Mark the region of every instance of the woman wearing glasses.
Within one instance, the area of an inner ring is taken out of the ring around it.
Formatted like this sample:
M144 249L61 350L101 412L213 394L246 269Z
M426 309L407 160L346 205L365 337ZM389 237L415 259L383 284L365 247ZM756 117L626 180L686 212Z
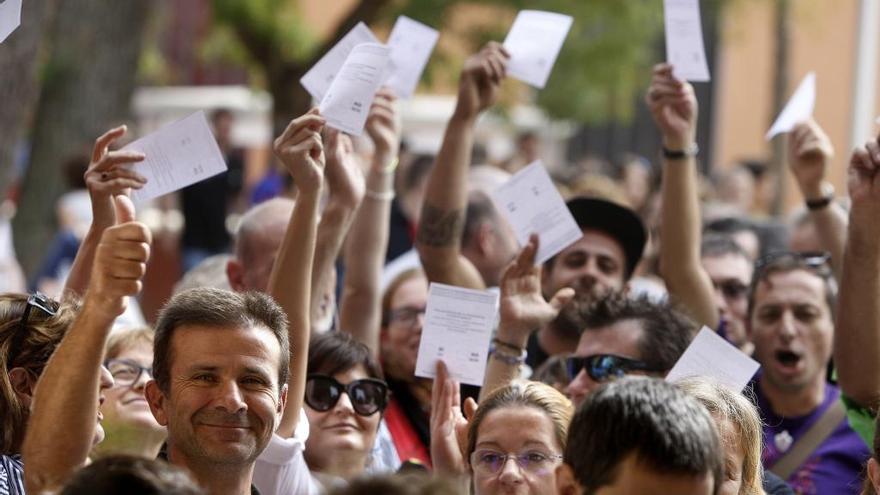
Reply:
M111 333L107 345L106 358L104 364L114 378L114 385L105 394L106 399L100 410L104 417L105 440L94 449L93 453L97 455L116 454L127 454L153 458L157 456L167 435L166 429L157 423L150 410L144 395L145 384L152 378L153 344L153 329L146 327L121 328Z
M464 407L470 416L469 421L462 417L457 383L448 377L445 365L439 363L432 401L432 458L436 473L445 476L470 476L474 494L519 493L536 495L556 493L555 469L561 462L570 421L574 410L570 401L554 388L539 382L516 380L488 394L481 402L478 408L469 399Z
M353 339L350 335L339 332L329 332L313 338L309 349L308 372L305 393L305 409L309 424L309 436L305 446L305 458L309 468L321 484L328 489L335 485L340 485L362 474L371 467L371 456L382 416L388 400L388 388L382 377L378 363L365 345Z

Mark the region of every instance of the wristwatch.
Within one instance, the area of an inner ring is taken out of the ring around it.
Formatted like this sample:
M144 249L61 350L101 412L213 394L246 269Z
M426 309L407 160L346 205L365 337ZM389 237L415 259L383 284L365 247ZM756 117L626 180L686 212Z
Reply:
M823 196L816 199L809 199L805 200L805 204L808 210L814 211L826 208L835 199L835 191L833 185L827 182L823 182L821 186Z
M696 142L694 142L686 148L682 150L673 150L667 149L664 145L662 148L662 156L667 159L674 160L684 159L690 157L696 157L699 151L699 148Z

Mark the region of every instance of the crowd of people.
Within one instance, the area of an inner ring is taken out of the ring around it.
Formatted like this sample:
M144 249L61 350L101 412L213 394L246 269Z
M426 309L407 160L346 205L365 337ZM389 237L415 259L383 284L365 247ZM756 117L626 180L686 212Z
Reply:
M631 156L616 178L573 176L558 185L583 236L539 266L537 234L521 247L491 199L491 193L511 173L475 161L475 132L480 115L496 103L509 57L501 44L491 43L465 61L455 107L436 157L405 157L400 152L403 133L395 95L382 89L368 111L366 148L328 126L316 108L293 119L273 144L274 155L292 182L293 196L268 199L245 212L223 262L207 256L223 251L223 230L188 217L186 275L152 327L117 324L142 287L153 239L127 195L146 181L127 166L145 157L113 146L127 131L117 127L97 139L84 178L92 214L58 299L37 292L0 294L0 439L0 494L317 494L420 493L625 494L643 493L724 495L877 493L880 488L880 437L875 435L880 375L880 140L854 151L848 166L848 201L839 201L826 178L834 149L817 121L802 122L787 137L789 166L805 202L805 211L786 224L759 221L741 207L703 194L695 139L699 106L690 83L676 79L669 64L656 65L645 99L662 140L658 166ZM440 360L433 380L415 376L430 283L500 291L499 312L482 387L460 385ZM702 326L709 327L762 366L745 391L732 390L708 377L663 381ZM229 184L220 182L189 193L185 204L210 203L214 209ZM652 191L651 174L663 177Z

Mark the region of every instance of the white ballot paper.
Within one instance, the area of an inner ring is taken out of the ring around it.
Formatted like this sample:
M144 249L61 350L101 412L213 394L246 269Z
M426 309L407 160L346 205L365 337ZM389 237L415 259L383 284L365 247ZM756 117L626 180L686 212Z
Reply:
M439 37L439 32L435 29L404 16L399 16L390 33L387 44L390 49L390 74L385 84L392 89L399 98L407 99L411 97L415 91L425 67Z
M474 290L436 283L430 285L424 326L422 330L416 367L416 376L431 378L435 376L436 360L443 360L448 367L451 377L462 383L479 386L483 383L489 344L496 319L498 296L495 292Z
M775 135L791 131L795 125L808 119L812 116L814 108L816 96L816 78L814 72L810 72L805 77L793 94L790 99L765 136L766 140L772 139Z
M573 21L571 16L550 12L530 10L522 10L518 14L503 44L510 56L507 68L508 75L538 88L544 88Z
M704 326L665 378L667 382L674 382L689 377L707 377L738 392L742 391L760 367L759 363L729 343L712 330Z
M351 52L336 77L330 85L320 105L320 113L326 119L327 125L352 135L361 135L373 100L385 74L389 60L390 49L386 46L374 43L365 43L356 46Z
M583 233L551 179L541 161L537 160L518 172L507 182L494 191L493 198L497 206L511 225L521 245L525 245L533 232L539 235L539 248L536 254L536 263L541 264L582 237Z
M301 84L317 102L322 101L329 87L346 60L348 56L355 46L362 43L380 43L363 21L359 23L351 30L316 63L300 80Z
M157 131L127 145L122 149L142 152L147 157L142 161L133 165L132 169L147 178L147 182L141 190L132 190L132 201L137 204L183 188L228 170L225 161L203 111L199 111L187 117L163 127Z
M22 0L0 0L0 44L20 25L21 21Z
M705 82L710 80L710 76L704 48L700 11L698 0L664 0L664 19L667 62L673 65L673 71L675 76L680 79L698 82Z

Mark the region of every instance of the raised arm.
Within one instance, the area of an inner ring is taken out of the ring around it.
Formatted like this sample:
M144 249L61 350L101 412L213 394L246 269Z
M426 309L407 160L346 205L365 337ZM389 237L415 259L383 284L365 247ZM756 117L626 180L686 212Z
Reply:
M289 324L290 356L290 376L287 405L276 433L287 439L294 434L302 406L306 379L307 361L311 325L310 314L310 303L313 265L325 160L321 131L325 122L315 108L293 120L274 144L275 155L285 166L291 175L298 190L294 209L270 276L269 293L286 312Z
M663 154L662 209L660 264L661 274L674 301L690 314L699 323L716 329L719 322L719 314L715 302L713 285L700 260L701 228L696 162L695 158L698 105L692 87L689 83L677 80L672 73L672 65L658 64L654 69L653 79L646 100L655 122L662 136L664 150Z
M115 224L113 196L121 194L128 195L130 189L140 189L147 181L143 177L125 166L145 159L142 153L134 151L109 151L109 147L118 139L125 135L127 128L123 125L108 131L96 140L90 164L84 176L92 207L92 223L81 243L64 286L63 296L72 296L81 297L86 291L97 246L105 229Z
M832 265L836 278L840 279L847 232L847 216L843 207L834 200L834 189L826 179L834 152L830 140L820 126L813 119L797 125L789 135L789 148L790 166L799 188L807 204L813 204L814 208L809 208L809 214L823 248L831 254Z
M880 146L876 140L868 143L865 149L856 150L853 154L848 168L848 187L852 201L839 295L834 343L834 362L837 367L839 383L845 395L862 405L876 411L880 397L880 331L880 236L880 157Z
M510 263L503 273L501 281L500 312L499 326L493 344L494 350L489 359L480 394L481 399L497 388L504 386L520 376L521 362L516 362L517 355L523 359L529 336L532 332L549 324L558 314L563 305L573 298L575 293L571 288L560 289L548 303L541 294L541 267L534 264L539 243L537 235L532 235L515 260Z
M328 190L327 202L321 215L318 227L312 278L311 320L314 330L319 332L329 330L316 326L324 321L332 321L327 318L327 312L334 312L336 308L334 283L336 279L335 265L364 194L364 178L358 162L352 153L345 154L339 152L341 143L350 139L337 130L327 128L324 133L326 164L324 172L326 186Z
M27 493L42 493L59 489L76 470L85 464L88 455L95 442L103 439L103 430L96 431L100 390L112 386L112 378L101 364L106 340L115 318L125 310L128 296L139 293L150 249L151 235L147 227L134 221L134 207L126 196L117 196L115 200L118 224L105 230L97 247L89 287L85 295L82 309L48 362L35 390L31 415L22 449Z
M461 73L456 108L447 126L442 144L435 165L430 173L416 239L416 245L424 271L430 281L472 288L485 288L485 283L477 268L462 255L462 239L468 195L468 173L473 145L474 126L478 116L495 102L506 73L507 53L500 44L491 41L487 46L467 60Z
M381 277L388 242L390 206L394 194L393 182L401 131L393 94L383 90L377 96L371 108L366 129L374 144L374 156L366 178L366 196L358 210L345 247L345 262L346 270L340 308L340 329L349 333L366 345L377 355L379 351L379 333L381 325Z

